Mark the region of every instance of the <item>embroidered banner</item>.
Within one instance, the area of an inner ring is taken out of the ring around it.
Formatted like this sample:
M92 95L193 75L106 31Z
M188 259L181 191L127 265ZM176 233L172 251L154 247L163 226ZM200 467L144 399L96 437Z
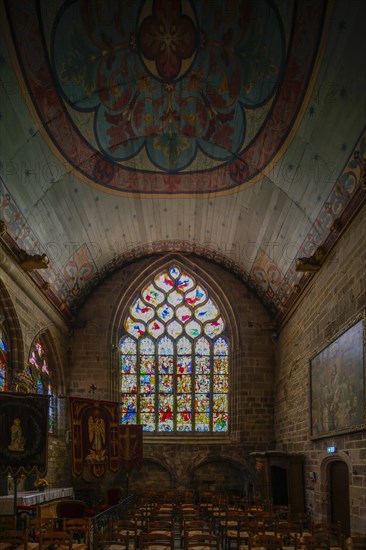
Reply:
M72 470L75 475L79 476L85 474L85 469L93 476L97 478L103 477L107 469L117 473L119 469L118 434L118 403L116 402L70 397L70 405L72 436Z
M138 469L142 466L143 452L143 436L142 425L119 425L119 442L120 462L123 469L127 472L129 472L133 469Z
M7 392L0 392L0 473L10 472L14 476L20 473L28 474L32 472L36 472L41 475L45 475L47 471L48 418L48 396Z

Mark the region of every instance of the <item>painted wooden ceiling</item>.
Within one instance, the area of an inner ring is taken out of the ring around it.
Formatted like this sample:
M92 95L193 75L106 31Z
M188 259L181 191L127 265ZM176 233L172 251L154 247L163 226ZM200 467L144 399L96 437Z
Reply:
M256 291L274 316L289 307L306 285L309 275L296 269L296 258L313 258L320 246L326 254L365 198L366 75L364 57L366 29L366 3L362 0L297 0L138 0L122 1L1 0L1 19L0 218L3 222L2 243L22 261L25 254L48 257L47 267L27 271L48 297L66 316L75 314L87 295L105 276L138 256L175 251L199 255L226 265Z

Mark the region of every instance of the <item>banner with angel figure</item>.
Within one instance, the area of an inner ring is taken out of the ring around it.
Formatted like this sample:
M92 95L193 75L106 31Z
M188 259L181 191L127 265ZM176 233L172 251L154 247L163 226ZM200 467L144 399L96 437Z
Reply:
M74 474L79 476L87 473L97 478L102 478L108 469L116 473L119 469L118 428L118 403L116 402L70 397L70 405L72 436L72 470Z

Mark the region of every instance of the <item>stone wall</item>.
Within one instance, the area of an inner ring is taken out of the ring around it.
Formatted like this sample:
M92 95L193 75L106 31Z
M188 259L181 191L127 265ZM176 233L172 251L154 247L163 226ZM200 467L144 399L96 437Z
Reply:
M12 261L5 251L1 251L0 258L1 277L0 284L0 312L4 315L9 341L11 367L14 372L21 370L26 366L29 351L35 339L41 336L47 342L48 362L56 395L65 394L65 372L69 343L69 330L62 318L48 302L26 273ZM48 468L47 477L52 487L70 486L70 478L69 455L65 440L65 431L69 421L67 414L67 399L57 399L57 428L55 434L49 436L48 455ZM35 474L25 481L25 488L31 490ZM6 487L2 482L2 492ZM9 384L12 376L9 375Z
M143 468L138 472L132 472L129 481L131 490L138 490L145 486L153 488L207 488L220 491L223 487L238 488L243 494L253 490L253 465L250 452L276 450L305 455L306 507L317 521L329 520L328 467L335 459L344 461L349 469L351 526L353 532L366 532L366 430L330 435L315 440L310 433L310 399L309 360L337 336L364 311L366 304L366 243L365 208L344 231L319 273L313 276L292 311L288 313L280 328L278 340L274 339L273 330L268 329L270 316L258 298L233 274L220 265L198 257L176 256L216 297L227 317L227 330L233 344L231 352L230 393L231 435L205 439L194 435L184 438L145 437ZM71 327L67 326L26 274L4 254L1 258L1 279L0 288L1 310L5 313L12 346L12 363L17 370L25 364L29 349L36 336L46 334L52 346L52 365L59 394L89 397L91 384L96 385L96 398L117 399L119 366L118 343L123 333L123 314L138 290L168 259L158 255L134 261L108 277L87 298ZM67 399L58 399L58 432L49 439L49 478L53 486L72 483L79 487L83 484L80 479L71 479L69 455L70 447L66 431L70 428ZM98 492L102 492L110 485L127 483L123 473L115 477L107 476ZM327 455L326 448L332 445L338 449L334 455Z
M270 317L258 298L232 273L223 267L200 258L175 256L207 289L211 290L225 312L228 321L227 334L233 343L231 379L231 436L216 436L213 441L204 436L195 436L175 438L166 443L166 438L144 435L144 453L145 461L142 472L131 478L130 483L140 485L139 479L142 475L146 486L158 488L162 485L161 476L156 473L161 472L166 484L181 488L191 488L197 480L193 474L201 465L216 461L214 469L208 476L212 487L221 490L226 483L230 487L240 487L245 491L251 479L251 468L248 464L249 452L256 450L266 450L272 446L274 437L273 414L273 381L274 363L272 331L249 327L250 322L268 324ZM139 289L167 262L166 258L158 256L139 260L124 267L100 284L88 298L79 313L73 339L69 388L73 395L86 396L92 383L97 386L96 395L102 398L117 398L116 391L119 367L118 343L123 333L123 315ZM238 465L232 469L232 479L228 480L227 459ZM218 460L222 457L222 473L218 476ZM245 473L245 478L237 479L238 468ZM155 467L150 469L147 465L153 463Z
M364 430L349 434L332 434L320 439L312 439L310 433L310 359L337 336L364 311L366 304L366 209L364 208L346 230L318 273L313 276L297 305L280 330L275 381L275 410L276 442L277 448L288 452L303 453L306 458L306 494L307 508L317 521L325 521L330 519L329 501L328 464L336 459L344 460L349 467L351 527L354 532L366 532L366 434ZM336 455L328 455L325 449L333 445L337 450Z

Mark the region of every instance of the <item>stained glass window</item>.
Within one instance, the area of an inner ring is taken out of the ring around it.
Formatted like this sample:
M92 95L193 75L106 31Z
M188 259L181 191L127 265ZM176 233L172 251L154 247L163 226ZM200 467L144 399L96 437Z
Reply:
M143 288L130 307L124 325L125 333L120 342L121 364L121 423L126 424L142 423L144 432L157 433L163 432L186 433L211 433L228 431L229 343L225 335L225 321L217 305L204 287L192 276L175 265L171 265Z
M28 371L36 382L37 392L40 395L49 395L48 420L48 429L49 433L53 433L55 430L56 416L57 409L56 404L56 399L54 393L48 363L46 350L41 339L37 339L33 344L31 348L28 360Z
M1 330L0 326L0 391L7 391L7 373L9 362L9 354L6 336Z

